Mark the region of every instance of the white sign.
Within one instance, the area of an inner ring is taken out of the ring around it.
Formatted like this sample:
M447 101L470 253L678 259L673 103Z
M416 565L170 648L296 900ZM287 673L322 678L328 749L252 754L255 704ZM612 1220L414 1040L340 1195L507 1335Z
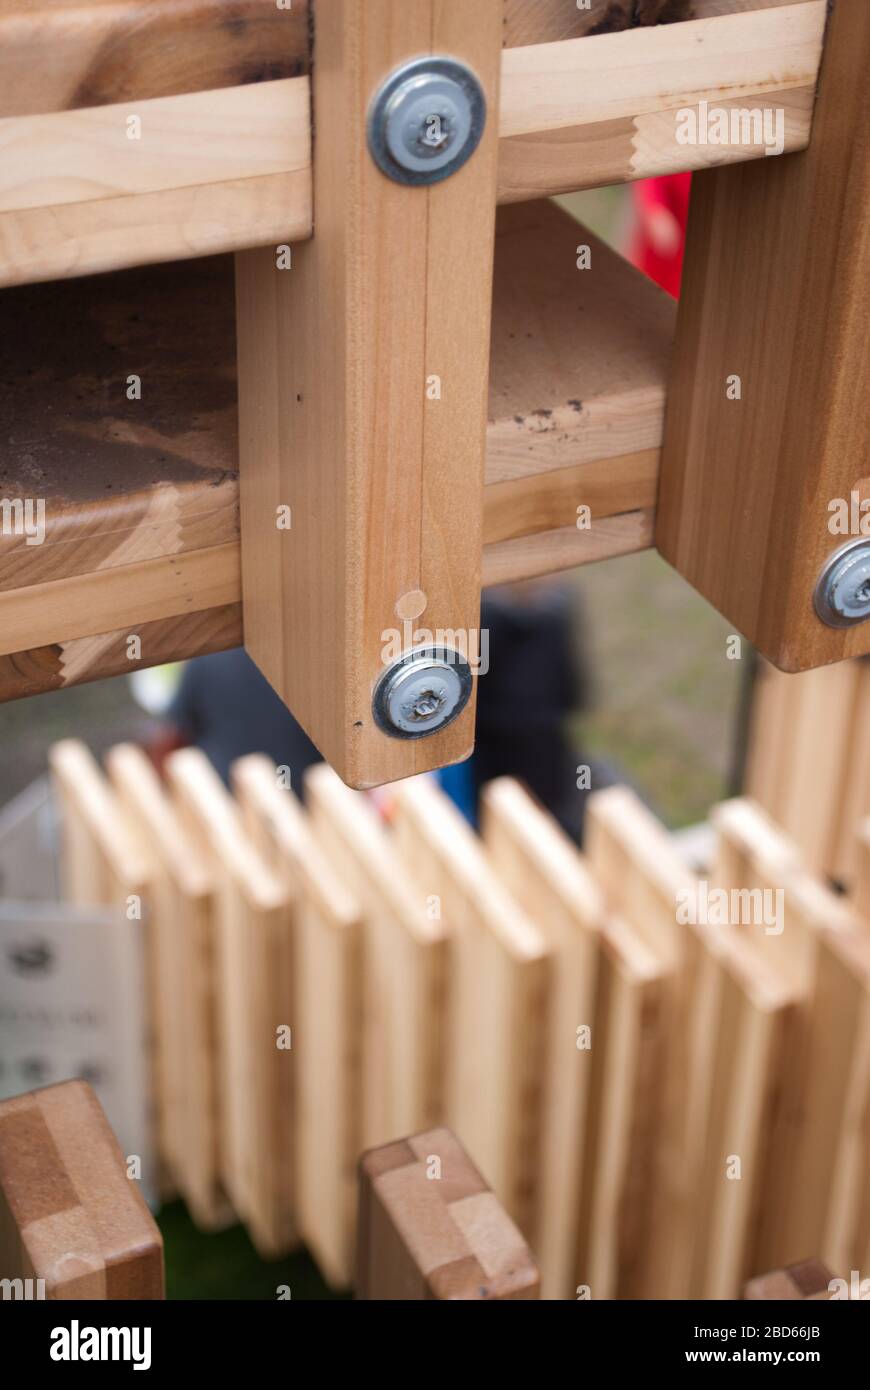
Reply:
M47 900L57 891L52 818L47 785L37 782L0 813L0 1100L50 1084L81 1077L93 1086L125 1156L140 1156L143 1196L152 1201L156 1191L153 1152L149 1138L148 1075L144 987L143 924L104 908L80 909Z

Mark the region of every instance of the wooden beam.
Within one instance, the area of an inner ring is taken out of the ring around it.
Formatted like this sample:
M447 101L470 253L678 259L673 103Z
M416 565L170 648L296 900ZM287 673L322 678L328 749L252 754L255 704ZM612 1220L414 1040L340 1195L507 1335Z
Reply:
M372 717L372 692L391 661L382 654L399 644L404 620L418 619L426 629L473 634L479 626L479 563L494 222L501 0L486 0L471 14L456 0L421 0L411 8L386 0L341 0L316 12L313 99L319 151L313 176L319 235L298 249L291 271L277 268L273 249L237 257L242 553L246 648L330 763L354 786L368 786L462 759L473 742L474 697L448 728L421 739L390 738ZM460 171L428 187L404 186L381 173L366 145L366 115L371 98L387 75L411 57L443 50L470 64L481 79L489 113L480 144Z
M283 9L253 0L150 0L144 9L138 0L0 0L0 116L63 111L204 91L301 75L310 69L308 29L312 0L295 0ZM793 4L799 0L640 0L592 0L582 10L561 0L505 0L504 47L540 44L649 24Z
M732 139L723 144L679 143L676 133L687 108L701 118L701 103L725 109L763 107L782 110L782 152L806 148L826 13L824 0L787 7L747 12L510 50L504 52L499 157L499 199L503 202L758 158L764 154L764 144Z
M693 191L658 509L657 543L663 555L781 670L799 671L870 651L870 623L840 629L827 626L814 612L813 594L824 563L843 541L829 531L830 501L866 491L864 452L870 424L867 396L854 397L854 382L867 376L867 338L853 308L870 297L870 265L865 232L870 195L870 97L865 79L870 56L870 8L861 0L840 0L830 18L810 148L798 157L702 174Z
M94 1092L84 1081L74 1080L0 1101L0 1278L44 1281L44 1294L34 1292L18 1296L68 1301L103 1300L158 1300L164 1297L163 1238L129 1172L127 1163Z
M102 106L85 110L0 119L0 207L6 213L154 194L176 189L307 171L311 153L309 82L300 78L180 96L154 98L143 103Z
M131 657L130 632L126 628L85 638L73 638L0 658L0 703L124 674L140 669L241 646L243 641L241 601L220 608L200 610L179 618L161 619L149 624L135 625L142 644L140 657Z
M539 1278L534 1259L521 1234L453 1134L442 1127L399 1140L364 1154L359 1165L359 1239L356 1288L357 1299L398 1301L419 1300L482 1301L527 1300L539 1298Z
M282 47L268 81L238 72L239 84L169 95L137 88L113 104L5 115L0 121L0 146L8 151L5 179L0 175L0 282L5 285L255 246L276 245L311 237L312 223L308 76L278 77L292 63ZM825 0L801 0L773 6L702 0L692 21L627 27L613 21L613 6L594 24L592 13L579 14L566 25L563 0L560 15L525 14L515 32L529 33L541 16L541 33L566 28L582 36L506 47L502 56L503 96L498 109L498 201L509 202L660 174L761 158L774 147L756 137L723 144L678 142L677 129L688 109L700 117L702 103L727 110L765 108L783 115L774 153L804 149L808 143L825 16ZM130 116L142 121L142 140L127 139Z

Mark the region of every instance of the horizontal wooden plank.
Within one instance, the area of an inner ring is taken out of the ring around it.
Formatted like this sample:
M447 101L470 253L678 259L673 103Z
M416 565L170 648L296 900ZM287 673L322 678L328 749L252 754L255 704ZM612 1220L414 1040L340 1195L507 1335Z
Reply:
M146 101L133 108L125 104L0 120L0 208L9 211L78 204L302 170L310 163L310 101L308 81L299 78Z
M121 0L0 0L0 116L61 111L207 90L300 75L309 68L309 0L296 0L284 7L258 0ZM654 23L793 4L798 0L616 0L591 0L582 8L565 0L505 0L505 47L544 43Z
M624 513L598 522L593 529L584 531L572 526L498 542L484 547L483 562L483 585L490 586L561 571L649 548L652 544L654 525L654 509L648 508Z
M57 278L152 261L190 257L214 251L306 239L312 228L308 76L296 76L182 94L130 100L0 119L0 146L6 153L0 184L0 285ZM792 3L723 13L707 8L693 20L603 33L607 13L581 37L504 49L500 113L499 201L523 201L558 192L800 150L808 144L826 12L825 0L798 0ZM768 131L739 126L734 143L684 142L677 136L687 107L704 123L720 110L752 110L764 106L772 123ZM141 139L128 139L127 123L133 115L141 121Z
M63 641L70 636L93 637L125 623L132 634L138 624L238 602L241 592L239 547L233 544L178 553L170 558L150 560L13 590L0 595L0 656Z
M653 508L655 501L658 474L659 450L650 449L637 454L599 460L542 474L533 474L514 480L488 485L484 498L484 538L488 545L562 529L584 530L581 508L589 507L590 523L641 508Z
M501 204L553 194L750 161L764 154L759 144L677 144L674 137L681 109L676 107L609 121L595 121L579 126L566 125L550 130L503 138L500 144L498 194ZM712 94L709 103L727 111L758 108L763 99L766 109L783 111L782 154L805 149L809 143L815 88L811 83L790 89L779 89L771 101L769 90L753 91L737 99L722 99Z
M0 656L0 703L130 672L135 670L240 646L243 640L240 588L236 602L148 622L136 621L122 628L85 637L77 636ZM483 555L483 582L489 586L561 571L651 547L655 512L650 508L628 512L600 521L593 531L579 531L572 526L485 545ZM130 635L140 637L139 655L131 655Z
M0 703L120 675L168 662L238 647L243 642L241 601L218 608L207 609L174 618L163 618L147 624L137 624L135 630L140 639L140 654L133 657L129 643L130 629L124 628L90 637L79 637L0 657Z
M100 273L126 267L193 258L267 244L283 244L307 238L311 230L310 168L302 170L97 201L0 214L0 287Z
M507 138L578 125L616 120L693 105L714 92L719 100L744 97L747 91L775 92L804 84L813 77L822 27L818 13L825 8L824 0L808 0L790 7L711 17L688 23L516 48L503 53L500 135Z

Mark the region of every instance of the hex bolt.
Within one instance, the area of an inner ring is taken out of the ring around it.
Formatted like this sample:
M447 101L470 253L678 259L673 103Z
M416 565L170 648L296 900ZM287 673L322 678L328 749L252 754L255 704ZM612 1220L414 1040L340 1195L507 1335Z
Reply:
M377 91L370 106L367 130L369 149L380 169L391 179L409 185L428 185L449 177L467 161L480 141L486 118L486 99L478 78L467 66L449 57L430 57L410 61L393 72Z
M848 543L829 557L816 586L814 604L817 614L827 625L838 628L850 627L870 618L870 540L860 539Z
M442 646L427 646L408 651L386 671L377 684L373 698L373 715L378 726L392 738L417 739L440 731L458 717L467 704L472 688L472 673L467 661L454 649Z

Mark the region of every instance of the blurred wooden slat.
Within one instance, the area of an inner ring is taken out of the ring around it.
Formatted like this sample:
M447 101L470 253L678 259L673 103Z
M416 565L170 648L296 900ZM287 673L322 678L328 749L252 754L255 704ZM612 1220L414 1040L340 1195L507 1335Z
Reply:
M829 875L849 887L858 870L858 847L855 837L859 820L870 812L870 661L843 663L793 675L783 674L762 661L756 679L745 780L746 791L797 841L807 867L816 874Z
M484 787L482 799L482 836L495 872L523 910L543 933L550 956L550 985L542 1076L541 1154L538 1180L535 1247L542 1268L542 1298L574 1297L582 1190L589 1179L587 1154L594 1045L597 1045L596 1005L601 931L604 915L603 895L579 852L554 821L515 781L502 777ZM581 1032L590 1029L588 1046Z
M363 913L362 1144L368 1147L439 1120L443 1113L443 1058L445 1019L446 923L426 913L409 868L401 860L368 798L347 788L327 764L311 767L305 775L305 794L317 839L359 902Z
M831 1119L837 1118L836 1159L829 1177L829 1199L822 1253L840 1275L849 1278L852 1270L858 1270L865 1279L870 1259L870 934L863 930L859 936L839 936L831 938L820 969L819 988L827 1007L825 1018L831 1036L820 1036L821 1060L837 1046L844 1061L845 1076L836 1081L838 1095L845 1082L844 1104Z
M449 926L447 1077L444 1115L507 1210L533 1245L537 1237L534 1195L540 1176L539 1130L542 1104L541 1071L544 1053L550 961L545 933L519 907L462 815L431 779L415 778L397 785L394 821L398 850L412 867L422 903Z
M192 747L172 754L167 761L167 773L180 818L206 859L216 891L217 1050L221 1178L234 1207L261 1255L271 1259L292 1247L296 1240L293 1144L295 1077L293 1046L293 922L288 893L282 881L263 860L245 832L240 811L205 755Z
M860 822L856 838L856 870L853 898L855 909L869 925L870 923L870 816Z
M199 1228L209 1230L224 1226L232 1216L219 1181L218 1116L220 1101L217 1070L217 992L213 876L207 863L184 826L146 753L134 744L120 744L108 750L106 768L115 791L141 843L146 844L152 863L148 926L154 977L152 1021L159 1038L158 1058L167 1162L176 1184Z
M779 893L778 922L769 929L761 921L736 923L731 929L750 938L770 967L794 991L795 1005L790 1045L782 1060L776 1118L766 1158L768 1178L759 1208L753 1242L755 1269L792 1263L809 1249L821 1251L828 1215L831 1176L836 1166L864 994L861 929L842 899L805 872L797 848L752 802L737 800L715 807L712 817L718 836L717 862L710 879L714 885L765 895L771 907ZM870 964L870 936L863 949Z
M607 1257L613 1278L610 1297L688 1297L687 1251L689 1242L688 1165L692 1137L688 1104L687 1079L691 1065L690 1016L701 950L696 932L679 915L680 896L696 892L695 876L679 856L668 833L630 788L614 787L593 794L588 803L585 838L590 867L603 887L607 904L619 927L612 932L611 987L615 997L611 1025L619 1037L619 1010L636 1010L636 1028L649 1028L648 1044L640 1033L643 1056L637 1063L638 1090L636 1104L647 1117L646 1125L632 1142L631 1158L636 1176L623 1210L625 1232ZM652 1049L656 1056L657 1083L649 1086ZM648 1172L651 1191L644 1195L640 1174ZM605 1161L599 1181L611 1183ZM650 995L650 1004L642 1005L643 994Z
M297 1212L301 1237L314 1255L325 1278L335 1287L348 1287L352 1281L356 1212L356 1163L362 1148L361 1052L363 1008L362 916L356 901L337 871L335 863L324 853L294 792L279 783L279 772L268 757L253 754L236 762L232 769L233 785L241 805L247 830L269 866L285 880L293 898L295 943L294 1004L294 1045L296 1049L296 1099L294 1132Z
M832 1275L826 1265L817 1260L806 1260L786 1268L754 1278L747 1283L744 1294L746 1301L824 1301L830 1299L830 1286Z

